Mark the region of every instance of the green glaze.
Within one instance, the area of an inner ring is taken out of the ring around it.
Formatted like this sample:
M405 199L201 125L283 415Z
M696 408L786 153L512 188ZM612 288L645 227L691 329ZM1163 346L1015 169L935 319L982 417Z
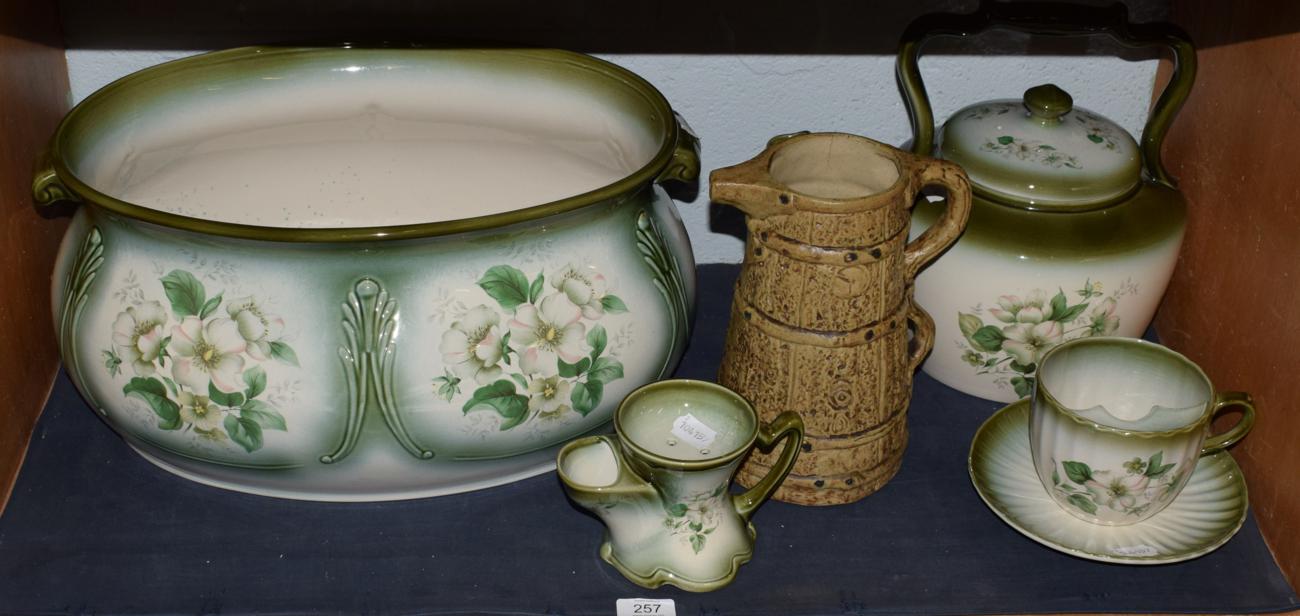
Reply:
M1180 495L1153 519L1124 526L1101 527L1074 517L1052 500L1035 472L1029 444L1030 402L1023 399L999 410L979 428L971 444L967 469L977 493L997 516L1021 534L1053 550L1085 559L1119 564L1146 565L1167 564L1193 559L1218 549L1235 535L1246 519L1248 507L1247 487L1240 468L1226 451L1199 457ZM1118 471L1122 474L1132 470L1145 474L1151 471L1152 457L1128 463L1133 466ZM1163 462L1153 470L1157 473L1169 463ZM1083 480L1082 469L1075 467L1074 472ZM1063 483L1073 482L1066 476L1057 477Z
M336 463L350 454L355 447L363 426L366 408L372 399L376 402L384 421L392 435L407 453L418 459L425 460L433 458L435 453L414 441L398 413L398 402L393 386L393 375L397 341L395 333L398 322L398 304L379 281L371 278L363 278L356 283L342 306L343 316L342 323L346 343L337 350L343 366L348 395L348 409L343 439L332 452L321 456L320 461L327 464Z
M1157 183L1146 182L1127 198L1108 207L1085 212L1053 213L1027 210L975 195L968 224L959 245L1014 253L1021 261L1086 260L1135 254L1166 243L1179 241L1185 228L1186 206L1183 196L1176 190ZM914 209L913 222L916 229L928 228L945 210L945 202L920 200Z
M698 143L651 85L625 70L587 56L548 50L469 50L248 48L198 56L133 73L88 98L64 119L33 181L33 193L42 204L64 199L81 201L55 267L55 303L61 350L74 383L117 431L150 460L172 472L211 485L288 498L359 501L435 496L507 483L549 471L560 443L601 428L627 392L670 373L685 349L695 291L689 241L661 181L688 181L698 176ZM201 220L121 202L90 187L102 178L79 175L118 131L167 128L144 124L153 109L185 119L211 89L241 104L256 105L264 78L330 79L332 69L408 67L455 73L462 68L490 77L548 80L574 96L595 98L644 148L645 166L589 193L501 214L395 227L323 228L259 227ZM564 304L565 326L582 328L580 354L549 370L525 370L525 355L544 346L507 331L549 303ZM495 315L497 353L484 352L468 379L454 345L475 310L490 307ZM180 334L191 317L223 344L201 343L202 351L179 357ZM178 358L214 371L218 392L180 383ZM495 369L502 378L479 382Z
M1052 84L1047 84L1031 88L1025 92L1023 103L1028 112L1041 122L1059 124L1062 117L1070 112L1073 108L1073 99L1067 92Z
M1044 6L985 3L973 14L931 14L913 21L902 36L897 61L897 74L913 126L912 151L926 156L935 152L934 116L917 61L924 42L931 37L966 37L991 29L1008 29L1043 35L1105 34L1125 47L1167 46L1175 53L1174 74L1149 115L1140 143L1141 165L1150 184L1173 189L1174 183L1161 161L1161 147L1172 120L1190 92L1196 71L1195 50L1185 34L1169 24L1129 24L1125 7ZM979 215L992 203L1035 210L1044 208L1062 212L1078 212L1112 208L1143 193L1121 190L1133 184L1134 170L1123 161L1079 186L1039 186L1046 194L1048 206L1014 198L996 186L1030 186L1052 177L1011 171L996 162L998 154L1007 154L1015 148L1028 148L1025 156L1044 165L1068 171L1081 166L1074 155L1043 143L1019 144L1010 135L991 135L972 143L943 141L944 156L968 167L977 197L970 227L994 225L998 220L981 223L980 218L1005 219L997 214ZM1109 121L1074 109L1069 95L1048 84L1028 91L1019 114L1048 127L1059 120L1062 128L1089 131L1088 138L1101 147L1113 147L1117 136L1107 136ZM1005 112L1019 106L1016 101L995 101L973 105L955 113L953 121L982 119L985 113ZM1092 239L1107 240L1107 223L1086 219L1070 222L1071 228L1078 224L1082 242L1092 245ZM1016 226L1018 236L1042 237L1041 241L1054 246L1062 234L1039 228L1023 234ZM1176 191L1148 191L1142 201L1178 199ZM1150 218L1168 216L1172 205L1152 214ZM1101 193L1122 195L1100 200L1086 196ZM1128 231L1129 235L1145 235L1146 225ZM1121 238L1117 243L1128 247L1131 238ZM1077 191L1081 198L1069 199ZM1150 236L1166 237L1153 231Z
M1071 340L1054 347L1042 357L1033 396L1029 436L1031 451L1038 477L1060 507L1086 522L1110 526L1130 525L1158 515L1177 498L1198 458L1217 452L1246 435L1254 421L1255 408L1246 394L1215 395L1213 386L1202 370L1183 356L1160 345L1133 338L1102 337ZM1230 406L1242 409L1242 421L1207 446L1213 415Z
M680 349L684 349L688 338L691 302L679 272L680 268L655 223L653 218L647 211L642 211L637 218L635 234L637 247L651 272L657 288L662 295L669 308L672 322L672 331L669 336L672 343L670 355ZM660 373L661 378L669 376L669 367L666 363Z
M68 368L76 378L81 379L81 369L80 362L73 350L73 334L77 329L77 324L84 309L90 289L104 261L103 237L99 228L92 226L87 233L68 273L64 288L63 302L57 316L62 357L68 358ZM103 354L108 370L118 370L121 361L111 349ZM101 413L105 412L102 406L92 399L92 405Z
M1223 433L1207 438L1201 450L1201 455L1208 455L1224 451L1242 438L1253 428L1256 413L1252 397L1244 392L1217 392L1215 402L1210 412L1212 417L1224 408L1237 408L1242 410L1243 414L1232 428Z
M934 116L918 65L919 54L925 40L932 37L966 37L992 29L1010 29L1034 34L1062 36L1103 33L1124 47L1166 46L1174 53L1174 69L1169 83L1152 108L1140 140L1143 166L1148 177L1158 183L1171 187L1175 184L1160 160L1163 141L1176 114L1190 94L1196 71L1195 49L1186 34L1172 25L1161 23L1132 24L1128 22L1127 8L1118 3L1105 7L1051 4L1025 4L986 2L976 12L969 14L931 14L913 21L901 37L896 70L913 127L912 152L923 155L932 154L935 143Z
M442 222L392 226L340 228L293 228L267 227L205 220L142 207L101 193L77 173L78 165L90 154L85 148L109 136L108 131L126 124L148 106L186 104L213 87L247 88L261 78L275 78L302 69L328 70L336 66L372 66L391 70L396 59L408 53L414 62L430 50L344 47L334 48L248 47L210 53L169 62L128 75L95 92L70 111L59 126L32 184L37 204L73 199L136 220L209 235L286 242L358 242L443 236L537 220L615 198L624 197L657 180L690 181L699 176L698 140L680 123L661 94L641 77L616 65L579 53L541 49L437 49L438 61L502 72L504 79L513 74L544 75L546 79L603 94L628 106L658 136L659 147L654 157L640 169L604 187L575 196L514 211Z
M1207 402L1198 416L1190 419L1181 427L1165 430L1151 430L1132 425L1118 426L1106 425L1080 415L1079 410L1061 403L1052 392L1052 381L1039 382L1036 392L1037 401L1047 405L1056 412L1088 429L1129 438L1158 439L1174 437L1206 429L1215 414L1227 407L1239 407L1243 413L1242 417L1232 429L1216 437L1202 448L1202 454L1221 450L1238 441L1250 430L1255 420L1255 408L1249 395L1241 392L1223 392L1213 396L1213 403L1209 401L1210 380L1201 368L1183 355L1161 345L1134 338L1113 337L1078 338L1053 347L1042 356L1041 363L1047 363L1054 356L1091 348L1109 349L1123 354L1122 360L1145 372L1165 374L1171 365L1189 374L1197 375L1207 391Z
M558 473L567 493L578 504L594 513L607 526L600 556L632 582L650 589L667 583L695 592L711 591L732 582L739 566L752 557L755 533L751 518L755 509L769 498L794 464L804 435L800 416L787 412L761 427L755 410L739 395L716 384L687 380L668 380L644 386L626 397L615 416L617 439L604 436L581 438L566 445L557 458ZM728 488L739 464L755 448L769 452L783 439L784 447L772 471L747 492L733 495ZM690 442L677 424L684 421L714 432L706 441Z
M943 126L939 149L940 157L960 164L970 176L974 191L984 198L1027 209L1051 212L1079 212L1103 208L1133 193L1141 178L1141 164L1136 143L1120 126L1096 114L1072 107L1070 96L1052 84L1029 89L1022 101L987 101L958 110Z
M932 355L923 366L926 372L947 385L984 398L1008 401L1030 394L1041 352L1077 336L1139 336L1149 323L1175 267L1185 229L1187 205L1160 161L1160 148L1174 116L1189 93L1195 73L1195 50L1182 32L1166 24L1129 24L1124 6L1095 7L1061 4L984 2L974 14L929 14L910 23L901 40L896 71L912 121L914 153L937 155L962 165L970 176L974 197L965 233L945 256L916 279L916 300L937 316L936 338L956 344L956 349ZM1138 142L1104 117L1074 106L1074 98L1050 83L1027 90L1022 99L986 101L962 108L944 123L941 143L936 144L934 117L917 62L922 45L931 37L969 37L996 28L1050 36L1106 35L1126 47L1167 46L1175 53L1174 75L1154 105ZM912 236L934 225L945 204L921 199L914 208ZM1053 299L1050 311L1045 303L1017 315L1012 306L1031 303L1038 297Z
M1196 52L1185 34L1169 24L1129 24L1126 7L1039 6L985 3L973 14L931 14L913 21L902 36L897 61L897 73L913 128L912 152L928 156L935 151L935 119L917 62L924 42L931 37L966 37L991 29L1008 29L1043 35L1105 34L1126 47L1169 46L1175 54L1174 75L1152 109L1140 139L1142 166L1149 181L1143 182L1136 190L1108 203L1087 205L1088 211L1066 216L1046 216L1025 209L1025 204L1006 201L975 183L976 199L962 243L1014 251L1024 259L1078 259L1132 253L1169 240L1182 232L1186 206L1161 161L1161 146L1175 115L1189 95L1196 73ZM1051 108L1053 114L1073 105L1064 101L1068 94L1045 89L1035 92L1029 107ZM942 202L919 202L914 219L919 227L932 223L943 210ZM974 105L957 114L977 112L981 105Z

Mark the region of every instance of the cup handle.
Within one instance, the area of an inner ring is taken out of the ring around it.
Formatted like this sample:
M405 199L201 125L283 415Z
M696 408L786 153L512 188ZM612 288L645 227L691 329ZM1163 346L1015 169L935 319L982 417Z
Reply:
M932 349L934 344L935 324L931 316L912 299L909 292L908 297L909 304L908 321L916 328L913 340L915 347L909 355L909 371L913 373Z
M971 187L966 173L958 165L942 160L918 157L917 163L920 167L918 178L922 186L938 186L948 189L945 213L918 237L907 245L904 252L907 281L911 282L921 270L954 243L964 230L971 211Z
M767 452L772 450L778 440L785 439L786 443L776 463L762 479L746 492L733 496L734 505L741 518L748 522L756 509L768 499L792 469L804 437L804 425L800 415L786 410L768 424L760 427L757 439L757 445L760 450Z
M1226 432L1208 438L1201 450L1201 456L1217 453L1236 443L1250 431L1255 421L1255 408L1251 396L1244 392L1229 391L1217 394L1212 415L1216 415L1224 409L1231 407L1240 407L1243 412L1239 421Z

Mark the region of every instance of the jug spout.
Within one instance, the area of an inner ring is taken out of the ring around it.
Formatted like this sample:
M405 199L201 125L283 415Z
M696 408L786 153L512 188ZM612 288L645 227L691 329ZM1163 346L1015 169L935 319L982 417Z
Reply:
M612 525L609 517L622 514L633 515L638 511L662 509L662 499L653 486L630 469L616 440L606 436L594 436L576 440L563 447L557 458L557 471L566 491L574 502L593 512L607 524Z
M770 157L769 151L752 160L740 164L714 170L710 175L710 200L733 206L752 218L760 219L775 215L792 213L791 195L786 192L784 187L772 179L767 169Z

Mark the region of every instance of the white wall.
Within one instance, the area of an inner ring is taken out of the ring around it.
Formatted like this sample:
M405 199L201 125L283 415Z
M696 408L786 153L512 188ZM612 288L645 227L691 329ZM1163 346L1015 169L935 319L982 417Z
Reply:
M772 135L803 130L852 132L898 146L910 137L909 122L894 78L894 56L640 55L607 54L600 56L635 71L662 90L675 109L685 117L703 142L703 172L745 160L757 154ZM963 105L986 99L1017 97L1027 88L1052 81L1072 94L1076 104L1108 116L1137 136L1141 129L1150 99L1156 64L1154 60L1135 62L1100 56L962 56L922 56L921 65L938 119L943 119ZM73 103L124 74L194 52L89 50L73 49L67 53ZM739 262L743 248L739 239L709 230L707 185L703 185L695 202L679 204L699 262Z

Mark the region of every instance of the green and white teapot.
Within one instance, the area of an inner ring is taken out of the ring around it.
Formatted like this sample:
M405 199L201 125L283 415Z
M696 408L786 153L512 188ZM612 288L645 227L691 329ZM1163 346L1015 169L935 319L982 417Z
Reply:
M1041 355L1065 340L1089 336L1141 336L1151 321L1174 269L1185 228L1186 202L1160 161L1160 147L1176 112L1190 92L1195 72L1195 50L1184 34L1167 24L1129 24L1122 4L1102 9L1058 4L1005 4L989 2L970 15L938 14L920 17L905 31L898 55L898 75L913 125L913 151L962 164L971 179L974 197L968 228L949 254L916 278L916 301L936 318L936 345L923 370L943 383L973 395L1008 402L1030 395ZM942 125L936 141L933 115L917 62L923 40L937 36L966 36L990 29L1006 29L1057 36L1105 34L1127 47L1164 44L1173 50L1174 69L1171 81L1154 106L1139 142L1109 119L1074 105L1074 97L1050 83L1028 89L1021 98L979 102L962 108ZM924 232L943 212L942 202L921 202L914 210L912 235Z

